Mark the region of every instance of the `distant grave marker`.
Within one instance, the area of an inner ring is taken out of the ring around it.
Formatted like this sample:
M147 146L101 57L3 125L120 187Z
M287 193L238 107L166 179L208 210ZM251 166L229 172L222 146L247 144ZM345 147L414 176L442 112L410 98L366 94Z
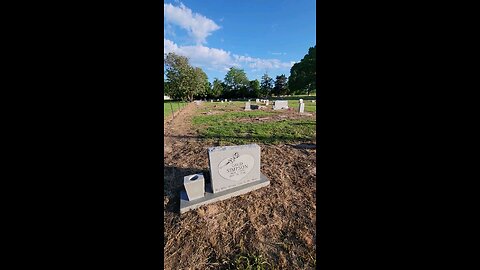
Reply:
M277 100L274 102L274 106L273 109L275 110L286 109L290 108L288 106L288 101L286 100Z
M251 110L251 106L250 102L246 102L245 107L245 111L247 111Z
M299 113L304 113L305 103L300 103L299 106Z

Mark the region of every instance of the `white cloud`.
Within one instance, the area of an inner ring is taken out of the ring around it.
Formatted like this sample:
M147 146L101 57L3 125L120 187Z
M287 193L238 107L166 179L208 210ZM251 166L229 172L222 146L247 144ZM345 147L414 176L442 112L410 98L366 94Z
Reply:
M223 70L223 68L228 67L235 66L235 63L233 63L230 53L224 50L220 49L206 47L202 45L186 46L179 46L173 42L167 39L164 39L164 53L174 52L174 53L185 56L189 58L191 64L196 66L207 67L213 68L217 70Z
M167 26L165 30L164 28L164 38L167 35L173 36L175 37L176 35L174 30L172 26L173 25L168 24L165 26Z
M192 10L187 7L182 3L180 3L180 6L175 6L171 4L164 4L164 16L166 21L177 25L186 30L189 34L195 41L198 44L206 43L206 38L213 32L221 28L214 21L202 15L197 13L193 13Z
M264 59L248 57L244 56L234 55L235 60L238 62L247 64L250 68L259 69L263 69L267 68L271 69L282 68L290 68L293 64L285 62L281 62L280 60L276 59Z
M258 69L257 70L269 69L290 68L296 62L283 62L277 59L267 59L255 58L248 56L242 56L220 49L207 47L202 45L186 46L179 46L172 41L164 38L164 53L174 52L177 54L188 57L192 65L208 69L213 69L219 71L228 71L230 67Z

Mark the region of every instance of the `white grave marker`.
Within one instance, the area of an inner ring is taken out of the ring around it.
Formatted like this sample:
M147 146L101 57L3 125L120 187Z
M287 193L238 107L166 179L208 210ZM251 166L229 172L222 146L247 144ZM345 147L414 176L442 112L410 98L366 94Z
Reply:
M299 113L304 113L304 111L305 103L300 103L299 106Z
M286 109L290 108L288 106L288 101L286 100L277 100L274 102L274 106L273 109L275 110Z

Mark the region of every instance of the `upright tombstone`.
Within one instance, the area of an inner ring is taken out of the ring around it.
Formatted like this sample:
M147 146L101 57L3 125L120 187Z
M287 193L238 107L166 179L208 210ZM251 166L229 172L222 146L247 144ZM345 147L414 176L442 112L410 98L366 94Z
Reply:
M259 103L260 101L261 100L257 98L256 101L256 103Z
M247 111L251 110L251 103L250 102L246 102L245 107L245 111Z
M260 147L256 144L250 144L250 145L216 147L208 148L210 175L212 178L212 187L213 193L217 193L229 189L251 182L260 180Z
M201 206L244 194L249 192L269 185L270 181L260 171L261 164L260 153L260 147L256 144L248 144L250 145L212 147L208 149L208 161L211 180L211 184L206 186L202 196L202 190L198 187L193 187L191 179L196 180L195 175L185 176L187 184L191 184L189 194L183 190L180 194L180 214L197 208ZM188 186L185 186L186 191ZM190 200L190 193L192 198Z
M273 109L275 110L286 109L290 108L288 106L288 101L286 100L278 100L274 101L274 105Z
M211 103L213 103L213 99L212 98Z
M305 103L300 103L299 106L299 113L304 113Z
M269 104L269 100L265 100L265 105L268 106Z

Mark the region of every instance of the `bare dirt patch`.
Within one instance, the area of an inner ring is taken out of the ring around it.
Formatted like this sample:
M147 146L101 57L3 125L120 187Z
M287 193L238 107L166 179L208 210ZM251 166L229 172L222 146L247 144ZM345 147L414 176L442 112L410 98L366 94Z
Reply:
M191 103L172 121L170 129L167 125L164 132L165 139L164 182L164 263L165 269L227 269L235 255L243 253L260 254L277 269L315 269L316 221L315 211L316 191L316 149L312 147L295 147L295 145L261 145L261 171L272 181L269 186L253 192L199 208L181 215L179 213L179 193L182 188L183 176L202 171L208 175L208 162L207 147L216 146L214 142L204 140L198 137L196 131L191 125L191 117L200 111Z

